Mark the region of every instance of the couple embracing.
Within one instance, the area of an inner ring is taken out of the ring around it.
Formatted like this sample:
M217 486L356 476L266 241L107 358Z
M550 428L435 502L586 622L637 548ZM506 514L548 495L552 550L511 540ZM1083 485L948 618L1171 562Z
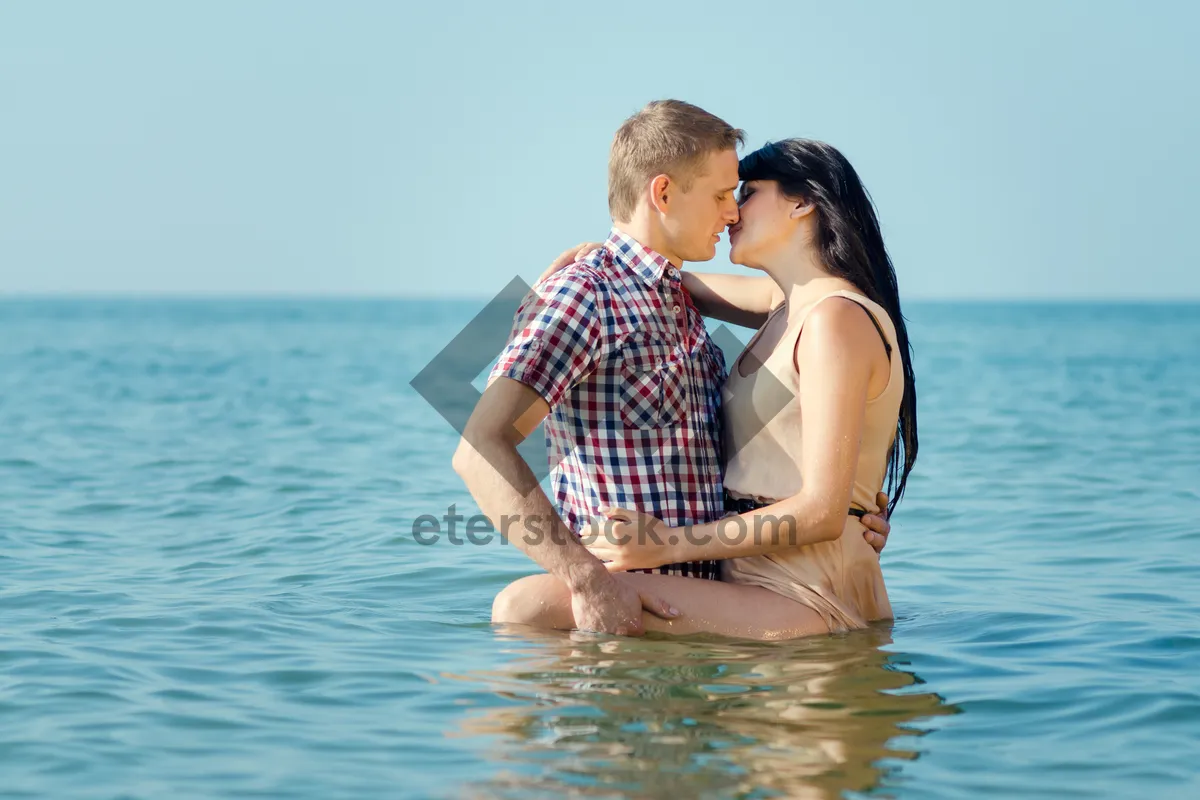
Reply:
M850 163L831 145L800 138L774 142L738 160L744 133L694 105L672 100L651 103L620 126L611 148L608 181L612 229L606 242L571 249L556 261L521 304L512 332L454 455L454 465L483 512L492 519L549 519L550 536L513 541L546 571L507 585L493 604L493 622L633 635L651 631L774 640L853 629L893 616L878 560L890 528L886 519L902 495L917 453L916 407L910 350L894 274L871 200ZM748 346L729 367L704 328L703 315L758 329ZM552 503L516 448L544 419L551 462ZM728 231L732 262L766 273L758 277L684 272L683 263L710 261L723 231Z

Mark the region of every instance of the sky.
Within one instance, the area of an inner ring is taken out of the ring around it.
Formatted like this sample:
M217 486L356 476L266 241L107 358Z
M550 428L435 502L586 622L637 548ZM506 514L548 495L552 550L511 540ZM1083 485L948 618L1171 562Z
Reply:
M1200 299L1200 271L1192 238L1200 173L1200 3L1063 0L980 2L564 2L129 2L0 4L0 295L51 294L119 295L492 296L517 275L532 280L559 251L607 234L606 169L610 138L624 119L650 100L671 97L695 103L747 131L749 148L792 135L823 139L845 152L876 200L903 297L918 299ZM708 269L736 272L723 245Z

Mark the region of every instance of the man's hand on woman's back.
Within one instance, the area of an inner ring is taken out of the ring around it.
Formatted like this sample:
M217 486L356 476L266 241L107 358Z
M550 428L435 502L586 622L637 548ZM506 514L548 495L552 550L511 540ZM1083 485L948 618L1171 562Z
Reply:
M864 533L864 539L880 554L886 545L891 528L887 515L887 508L889 499L885 493L881 492L877 494L876 503L881 510L879 515L868 514L863 516L861 521L867 529Z

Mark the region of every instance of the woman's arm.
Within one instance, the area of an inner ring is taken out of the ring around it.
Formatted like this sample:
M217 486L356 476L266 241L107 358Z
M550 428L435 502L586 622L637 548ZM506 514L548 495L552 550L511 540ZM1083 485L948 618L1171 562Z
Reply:
M698 312L703 315L746 327L757 329L765 323L768 313L784 301L783 292L774 281L767 277L734 275L719 273L700 273L684 270L681 281L692 297ZM604 246L599 242L586 242L565 251L557 257L536 281L541 281L568 265L580 260L590 252Z
M666 531L666 539L679 542L671 555L672 561L708 560L760 555L836 539L844 530L858 459L864 418L873 364L886 358L878 333L863 309L851 300L831 297L810 312L796 346L797 361L801 364L798 399L803 409L801 471L806 480L798 495L754 511L690 528Z
M601 242L585 242L561 253L539 277L535 282L535 285L567 266L582 260L588 253L600 249L605 245Z
M702 273L683 271L683 284L691 295L698 311L703 315L746 327L757 329L765 323L768 313L785 300L783 292L773 280L767 277L733 275L718 273Z

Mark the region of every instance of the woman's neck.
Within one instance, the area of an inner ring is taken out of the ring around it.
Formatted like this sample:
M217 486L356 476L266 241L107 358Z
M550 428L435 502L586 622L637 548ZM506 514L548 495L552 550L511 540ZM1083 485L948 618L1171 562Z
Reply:
M841 278L830 275L815 253L806 249L799 252L794 251L770 264L763 266L764 271L773 279L783 292L788 309L789 323L794 314L821 297L831 292L842 290L858 291L851 283Z

